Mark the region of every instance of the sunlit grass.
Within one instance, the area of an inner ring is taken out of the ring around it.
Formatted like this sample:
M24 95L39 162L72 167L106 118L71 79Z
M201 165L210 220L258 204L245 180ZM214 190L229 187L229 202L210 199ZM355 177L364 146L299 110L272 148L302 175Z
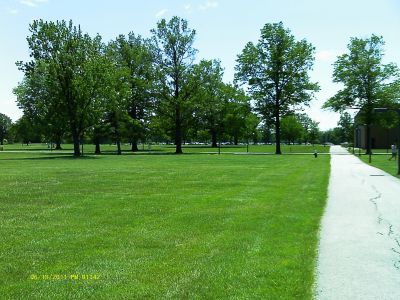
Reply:
M284 156L236 155L158 155L88 156L83 159L74 159L70 155L33 153L0 153L0 295L6 299L92 298L96 299L173 298L236 298L311 299L319 224L325 203L329 172L329 156L321 156L316 159L309 155ZM84 280L84 275L93 276Z
M397 176L398 170L398 164L397 160L391 159L393 160L389 160L391 157L391 152L387 153L379 152L382 154L376 154L371 156L371 165L380 169L394 176L400 177L398 174ZM369 163L369 156L367 155L363 155L359 156L364 162ZM374 150L373 153L379 153Z

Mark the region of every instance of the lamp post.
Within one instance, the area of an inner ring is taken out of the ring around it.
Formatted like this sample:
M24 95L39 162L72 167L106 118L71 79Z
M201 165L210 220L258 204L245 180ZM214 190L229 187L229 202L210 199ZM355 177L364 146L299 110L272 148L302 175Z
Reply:
M400 137L400 120L397 122L399 122L398 126L399 134L397 141L397 158L398 166L397 175L400 175L400 159L399 155ZM374 112L378 113L382 113L390 111L396 111L399 116L400 119L400 109L384 108L374 108Z

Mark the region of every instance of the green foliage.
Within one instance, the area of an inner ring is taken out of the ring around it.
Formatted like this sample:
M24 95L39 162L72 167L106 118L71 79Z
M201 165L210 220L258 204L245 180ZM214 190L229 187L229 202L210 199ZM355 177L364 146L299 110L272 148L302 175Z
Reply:
M152 38L155 62L159 70L158 74L159 90L159 99L158 112L172 124L177 155L182 153L182 143L184 122L188 115L191 108L189 100L195 87L188 84L189 76L197 50L193 46L195 35L195 30L189 29L187 21L175 16L168 23L164 18L157 23L157 27L151 31L153 35Z
M303 113L301 114L296 114L296 116L301 124L303 128L303 132L302 139L304 143L310 143L314 144L319 142L319 133L320 135L319 128L319 123L311 119L307 114Z
M0 144L3 145L4 141L4 139L6 139L8 133L12 125L12 120L7 115L0 113Z
M334 128L320 133L320 139L321 143L332 143L336 145L340 145L338 144L342 143L342 132L339 127L336 127Z
M365 39L355 38L351 38L348 48L348 53L339 56L334 64L333 81L344 85L344 88L326 102L323 107L337 111L342 111L347 108L351 107L360 109L358 116L360 122L367 125L367 152L370 152L370 127L376 117L372 109L379 107L385 107L393 103L398 96L394 91L398 90L398 67L394 64L382 64L384 42L382 37L373 35L369 38Z
M51 80L50 67L43 61L40 60L36 62L35 66L29 69L24 78L13 91L17 98L17 104L23 111L24 115L40 134L43 134L46 140L50 142L55 142L61 145L61 141L67 130L68 118L64 111L64 107L57 97L58 93L54 88Z
M288 142L293 144L295 141L299 141L304 133L304 129L302 125L298 119L295 115L289 115L282 118L281 122L282 138Z
M108 53L110 58L121 72L125 74L119 77L123 82L127 83L129 90L127 96L126 110L131 120L127 119L128 125L128 129L127 133L132 144L132 150L137 152L137 143L139 139L145 140L146 136L146 131L154 110L155 101L154 97L155 91L155 81L157 72L153 65L153 59L152 46L149 40L145 40L140 36L136 36L132 31L127 37L120 35L108 45Z
M31 35L27 38L31 54L32 60L25 63L19 61L18 65L25 74L25 89L41 90L39 94L30 93L27 97L19 94L22 107L26 98L33 97L34 102L46 102L43 106L46 111L40 114L45 118L52 115L51 112L55 110L61 114L67 120L71 135L74 141L75 148L74 155L80 155L79 141L83 138L85 130L96 123L102 115L103 101L103 93L106 85L105 76L108 64L103 54L103 46L99 35L93 38L82 32L81 28L73 25L72 20L68 23L64 21L50 22L39 20L32 23L29 28ZM34 99L41 96L45 96L40 100Z
M223 120L226 110L226 103L225 86L222 80L223 74L223 70L219 61L215 60L201 60L198 64L194 65L191 77L192 79L192 85L197 86L192 98L193 103L200 127L210 132L213 147L217 147L217 141L218 137L221 137L223 130Z
M262 115L264 122L269 123L273 120L276 134L276 154L280 154L280 121L281 117L286 115L290 112L294 105L306 104L313 98L313 92L318 91L319 88L317 84L311 82L308 73L312 68L314 57L314 48L306 40L296 41L290 30L286 29L282 23L266 24L261 31L261 36L257 45L249 42L238 57L237 62L235 78L238 82L248 85L248 90L252 98L256 100L256 107L258 112Z
M340 130L340 134L341 142L347 142L349 143L353 142L354 138L354 123L353 119L349 113L345 112L341 113L340 118L338 122L338 126Z

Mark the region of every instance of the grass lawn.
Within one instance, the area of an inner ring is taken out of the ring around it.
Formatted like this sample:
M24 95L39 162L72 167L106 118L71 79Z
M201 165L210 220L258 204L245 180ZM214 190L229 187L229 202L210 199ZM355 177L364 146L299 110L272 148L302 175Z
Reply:
M88 156L80 160L59 154L27 153L0 153L0 295L6 299L67 299L198 298L233 298L312 299L319 225L326 199L329 170L329 156L320 156L316 159L309 155L278 156L270 155L124 155Z
M400 178L400 177L397 173L398 169L398 164L397 160L392 159L390 162L389 158L391 157L391 152L387 153L389 154L382 154L372 155L371 161L371 165L384 171L390 174L399 178ZM370 162L369 161L369 156L367 155L361 155L360 159L366 163ZM373 153L378 153L374 148Z

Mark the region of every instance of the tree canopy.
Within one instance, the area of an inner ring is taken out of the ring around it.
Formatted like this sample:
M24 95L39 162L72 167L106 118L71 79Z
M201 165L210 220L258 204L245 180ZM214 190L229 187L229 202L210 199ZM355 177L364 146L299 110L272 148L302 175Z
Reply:
M0 113L0 145L3 145L5 139L10 128L12 124L12 120L7 115Z
M71 20L68 24L66 21L47 22L41 20L32 22L29 29L31 34L27 39L31 53L32 60L24 63L19 61L18 65L25 74L25 84L30 86L40 84L34 88L42 90L37 94L32 94L32 98L23 100L19 93L19 102L22 107L27 107L26 100L47 102L46 108L54 108L66 118L74 144L74 156L80 156L80 142L86 129L93 125L101 116L99 108L103 107L102 103L105 84L103 75L107 73L107 65L102 55L103 47L100 36L91 38L88 34L84 34L79 26L74 26ZM33 79L34 74L39 72L42 77L40 83L37 78ZM49 113L49 117L53 114Z
M282 22L279 23L267 24L262 28L260 38L257 44L250 42L246 45L242 52L237 59L235 79L242 84L247 85L249 93L256 102L256 108L266 122L273 121L275 127L276 143L276 154L281 154L280 144L281 136L280 122L281 118L291 112L295 105L306 104L313 98L313 92L318 91L319 88L317 84L311 82L308 73L312 69L314 58L314 47L304 39L300 41L296 41L290 30L285 28Z
M222 140L237 144L241 141L258 140L264 125L269 141L272 136L271 128L275 130L277 145L276 153L280 153L280 121L282 117L292 114L297 105L307 104L319 86L309 81L308 72L312 68L314 48L304 40L298 42L281 23L264 25L258 45L249 43L238 57L234 84L223 81L224 70L217 59L205 59L195 62L197 51L194 47L196 32L188 26L188 21L174 16L169 20L161 19L152 31L149 40L131 32L127 36L119 35L105 45L99 35L92 37L70 21L47 22L42 20L33 21L29 28L30 34L27 38L31 60L16 63L24 73L24 78L14 90L18 105L25 113L15 127L19 137L24 140L55 142L59 149L63 140L73 141L75 157L81 155L80 144L89 140L96 144L96 153L100 154L100 143L107 141L117 145L117 153L121 155L121 142L130 142L132 151L138 151L138 141L172 141L176 144L175 152L181 155L183 142L199 139L212 142L214 148Z
M399 72L397 67L394 63L383 64L383 50L384 42L382 37L373 35L369 38L364 39L358 38L351 38L347 47L349 52L339 56L334 64L333 81L338 83L342 83L344 87L325 103L323 107L329 109L336 111L342 111L349 108L359 109L359 120L367 126L367 154L371 149L370 138L371 133L370 128L375 119L374 108L391 106L396 101L399 81Z
M193 89L188 83L189 76L197 51L193 46L195 38L196 32L188 27L188 22L178 17L174 17L168 22L164 19L157 23L157 27L151 31L153 35L152 40L154 44L155 63L160 70L159 77L161 109L160 113L164 113L166 118L171 119L173 125L174 137L176 148L176 154L182 154L183 125L190 96Z

